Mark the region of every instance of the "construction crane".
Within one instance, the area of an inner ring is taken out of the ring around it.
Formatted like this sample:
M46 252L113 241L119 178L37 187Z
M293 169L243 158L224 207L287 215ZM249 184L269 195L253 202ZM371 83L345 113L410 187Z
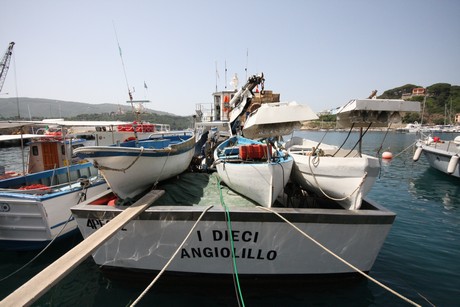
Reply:
M10 62L12 54L12 50L15 43L13 42L11 42L0 63L0 92L1 92L9 67Z

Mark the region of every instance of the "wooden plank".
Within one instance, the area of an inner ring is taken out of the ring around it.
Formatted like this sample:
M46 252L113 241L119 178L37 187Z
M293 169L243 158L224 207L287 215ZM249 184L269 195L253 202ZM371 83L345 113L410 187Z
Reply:
M0 306L26 306L30 305L82 262L101 245L130 221L145 210L160 197L164 194L164 190L153 190L148 193L131 206L126 208L118 215L108 223L80 243L42 271L0 302Z

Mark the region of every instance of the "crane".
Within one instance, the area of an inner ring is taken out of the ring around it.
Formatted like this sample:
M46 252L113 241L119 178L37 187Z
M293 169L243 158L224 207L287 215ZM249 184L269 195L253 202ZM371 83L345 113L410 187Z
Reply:
M8 47L7 50L0 63L0 92L1 92L9 67L10 62L12 54L12 50L14 46L15 42L11 42Z

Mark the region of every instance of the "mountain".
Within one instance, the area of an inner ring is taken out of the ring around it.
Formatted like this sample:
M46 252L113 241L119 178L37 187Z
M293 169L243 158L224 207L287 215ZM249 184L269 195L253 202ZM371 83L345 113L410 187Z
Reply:
M18 116L18 104L19 106L19 112L21 119L38 118L68 118L77 116L83 114L97 114L117 112L121 109L125 112L131 112L132 110L130 105L126 103L124 105L103 103L105 104L91 104L87 103L66 101L50 99L20 97L18 98L0 98L0 119L14 118ZM166 112L152 110L145 108L145 113L155 113L161 115L174 115Z

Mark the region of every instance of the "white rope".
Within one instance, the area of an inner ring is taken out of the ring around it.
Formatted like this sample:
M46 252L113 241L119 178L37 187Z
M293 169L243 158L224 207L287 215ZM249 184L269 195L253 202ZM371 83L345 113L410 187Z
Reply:
M139 154L130 165L126 166L128 167L118 169L100 165L95 161L97 163L93 163L95 167L99 169L100 170L107 170L124 172L133 166L138 160L141 156L144 150L144 147L140 147L140 149L141 149Z
M310 236L300 229L277 212L276 212L269 208L259 206L258 208L274 213L276 215L299 232L304 236L323 249L331 255L357 272L358 273L375 283L388 291L402 299L412 305L417 306L421 306L400 294L395 291L387 286L378 281L351 264L327 248Z
M195 223L183 241L177 249L163 268L158 274L155 278L139 296L130 306L135 306L145 295L150 289L157 281L167 268L180 250L182 249L182 247L188 239L199 222L207 211L213 207L213 205L210 205L202 212L200 216Z

